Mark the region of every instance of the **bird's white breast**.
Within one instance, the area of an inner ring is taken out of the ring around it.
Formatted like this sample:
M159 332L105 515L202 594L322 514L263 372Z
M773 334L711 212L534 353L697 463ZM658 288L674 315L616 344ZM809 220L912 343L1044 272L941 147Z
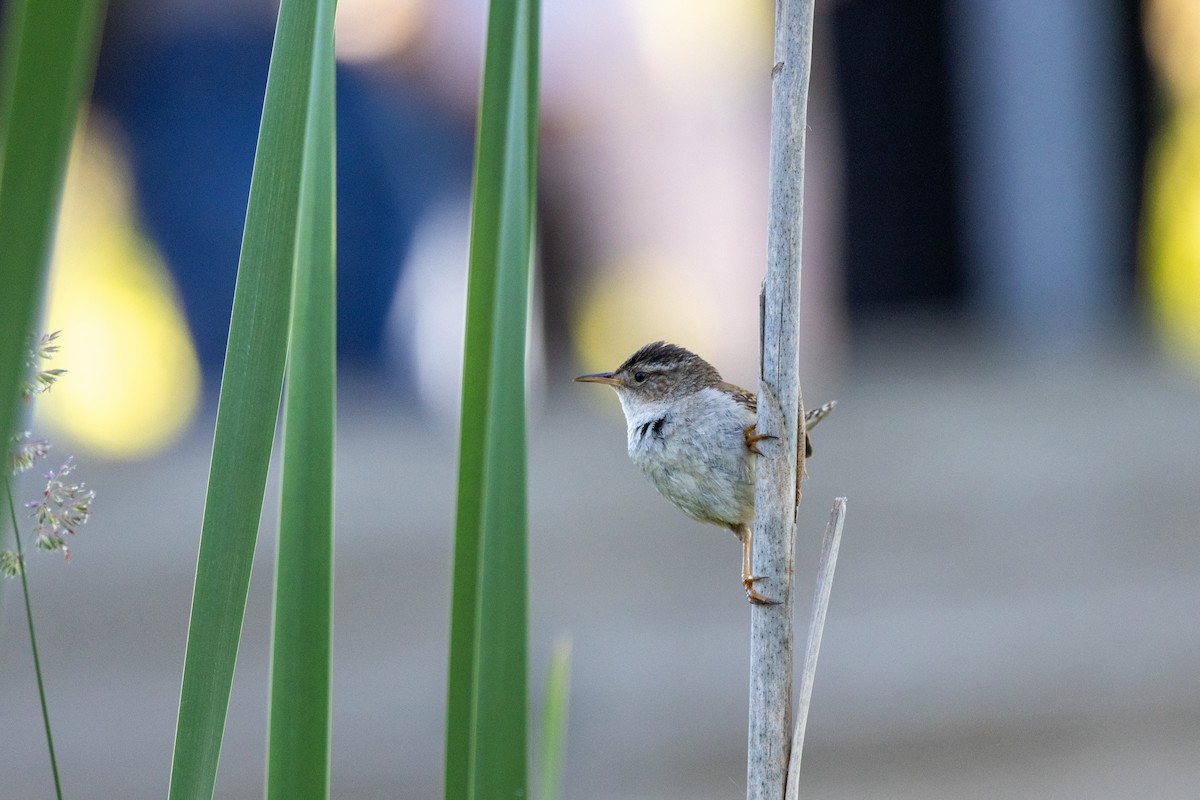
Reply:
M699 520L721 525L748 523L753 517L755 459L746 446L743 430L755 421L755 414L727 393L709 386L686 397L663 401L639 402L620 393L627 422L628 451L631 458L643 471L657 490L688 515Z

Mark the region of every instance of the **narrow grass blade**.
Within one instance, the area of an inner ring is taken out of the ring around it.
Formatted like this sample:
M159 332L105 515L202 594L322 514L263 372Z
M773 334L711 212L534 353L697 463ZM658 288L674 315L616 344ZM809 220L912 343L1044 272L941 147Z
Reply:
M282 384L286 352L300 186L317 14L317 0L282 0L279 13L252 178L219 403L184 668L169 795L172 800L193 800L212 796L242 622Z
M562 763L565 750L567 715L569 703L569 685L571 650L570 641L559 641L554 648L547 678L543 706L539 759L538 800L557 800L561 783Z
M474 175L452 609L446 752L445 797L449 800L517 797L527 794L527 635L524 357L536 174L538 6L535 0L490 3Z
M27 336L31 330L49 252L66 161L80 103L92 76L104 4L98 0L10 0L3 16L3 55L0 94L0 441L6 442L15 425L19 393L17 386L24 366Z
M319 0L310 101L303 167L284 417L281 514L276 560L266 788L266 797L278 800L323 800L329 793L331 636L332 630L334 428L335 409L335 173L334 0Z
M44 681L32 611L24 560L24 552L21 541L15 503L9 478L5 476L3 480L12 524L17 556L17 563L21 585L36 680L52 777L57 800L62 800L62 790L47 703Z

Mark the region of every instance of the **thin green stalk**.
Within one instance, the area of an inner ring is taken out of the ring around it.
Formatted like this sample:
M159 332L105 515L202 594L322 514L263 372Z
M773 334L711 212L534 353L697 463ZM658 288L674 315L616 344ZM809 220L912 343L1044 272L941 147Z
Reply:
M5 485L18 557L17 559L23 594L32 653L51 768L54 780L56 797L62 800L62 794L48 710L31 606L24 563L24 558L10 480L5 479Z
M552 655L544 694L539 767L539 800L557 800L560 794L562 766L564 754L569 700L569 683L571 652L571 641L563 640L556 643Z

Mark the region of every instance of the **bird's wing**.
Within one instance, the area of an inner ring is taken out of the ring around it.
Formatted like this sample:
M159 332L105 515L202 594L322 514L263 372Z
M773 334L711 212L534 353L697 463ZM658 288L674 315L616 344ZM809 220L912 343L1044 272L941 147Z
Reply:
M719 388L729 392L737 403L750 411L756 413L757 409L756 394L729 383L722 383ZM805 412L805 430L809 431L830 414L836 407L838 401L830 401L819 407Z
M749 391L733 384L723 382L717 386L718 388L729 393L738 404L752 413L756 414L757 410L756 395Z
M753 413L757 412L756 394L735 385L727 383L721 383L720 388L728 391L739 404ZM831 413L837 405L837 401L830 401L819 407L808 411L805 415L805 432L809 431ZM807 435L802 438L806 458L812 455L811 443Z
M797 463L802 463L799 452L800 448L804 447L804 458L812 456L812 445L807 433L834 410L837 401L830 401L815 409L806 412L804 434L797 442ZM757 414L757 403L755 394L732 384L722 383L719 388L729 392L737 403L753 413ZM802 475L797 475L796 490L796 506L797 510L800 500Z

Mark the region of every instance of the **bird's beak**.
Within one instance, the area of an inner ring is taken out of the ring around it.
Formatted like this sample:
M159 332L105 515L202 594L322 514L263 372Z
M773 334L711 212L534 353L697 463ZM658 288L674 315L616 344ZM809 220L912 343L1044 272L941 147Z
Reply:
M585 382L606 384L612 386L621 386L620 380L613 377L613 373L600 373L580 376L574 379L577 382Z

